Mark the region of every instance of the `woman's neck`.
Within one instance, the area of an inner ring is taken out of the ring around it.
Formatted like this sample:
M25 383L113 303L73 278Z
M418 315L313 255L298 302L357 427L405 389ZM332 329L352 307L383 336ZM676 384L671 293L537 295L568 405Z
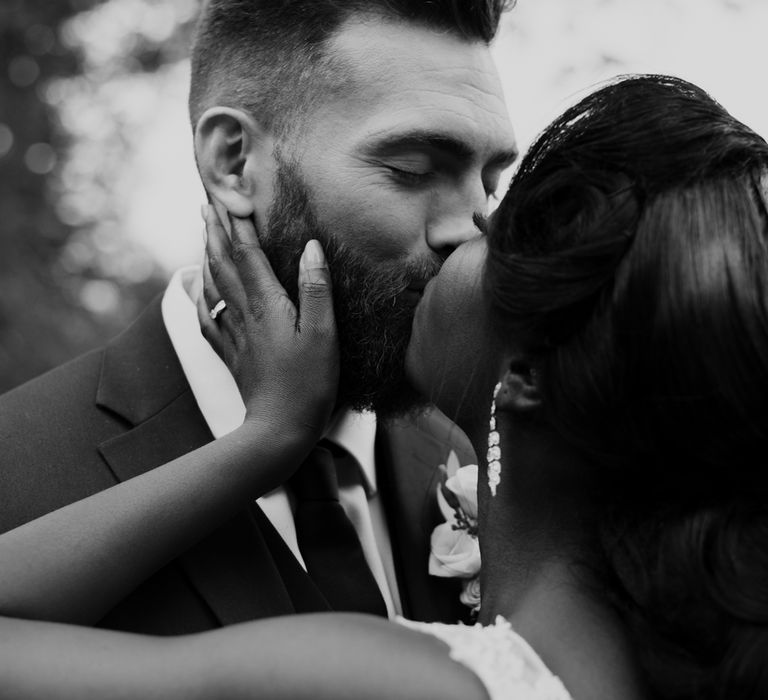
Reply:
M643 697L640 677L624 626L602 596L592 564L597 550L594 537L596 510L579 489L565 485L582 465L564 463L569 456L547 440L547 449L541 450L541 439L527 443L521 435L514 446L502 437L502 478L497 497L490 499L485 488L485 498L480 499L480 538L483 563L481 577L482 603L480 622L488 625L499 615L508 619L514 628L536 651L550 670L559 676L574 698L637 700ZM486 471L482 450L488 437L484 435L470 435L479 456L481 479ZM546 475L555 475L548 484Z
M483 576L483 604L480 621L488 624L499 614L509 620L514 630L528 642L552 673L559 677L573 698L589 698L593 700L641 700L646 697L643 681L623 624L610 607L596 598L586 575L572 562L554 559L528 569L526 577L514 576L510 584L508 573L500 577L494 570Z

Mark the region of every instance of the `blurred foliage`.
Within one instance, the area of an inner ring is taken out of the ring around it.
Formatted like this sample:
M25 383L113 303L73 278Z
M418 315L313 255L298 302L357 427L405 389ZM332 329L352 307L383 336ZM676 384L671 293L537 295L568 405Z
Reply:
M161 288L161 273L149 255L121 236L117 222L109 221L110 201L120 196L108 174L119 170L131 142L122 136L126 125L113 113L98 109L105 85L112 86L110 95L130 104L130 93L119 92L120 81L137 80L179 60L185 54L197 0L2 0L0 7L0 301L0 391L6 390L105 341L126 325Z

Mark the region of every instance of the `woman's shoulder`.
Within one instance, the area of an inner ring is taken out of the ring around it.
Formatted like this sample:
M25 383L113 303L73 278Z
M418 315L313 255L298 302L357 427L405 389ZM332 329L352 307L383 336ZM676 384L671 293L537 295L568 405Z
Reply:
M460 624L454 625L439 623L421 623L398 618L399 623L411 629L435 636L449 646L451 658L473 671L486 687L490 700L571 700L571 697L561 682L546 666L529 644L513 630L510 624L504 617L498 616L493 624L486 626L478 624L471 626Z

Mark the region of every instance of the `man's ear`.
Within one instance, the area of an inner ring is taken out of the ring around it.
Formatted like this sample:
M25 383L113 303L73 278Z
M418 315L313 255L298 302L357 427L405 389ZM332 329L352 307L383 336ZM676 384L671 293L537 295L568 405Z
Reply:
M518 413L525 413L537 410L542 405L537 373L529 362L517 356L505 357L500 380L501 386L496 398L497 411L506 411Z
M276 165L273 153L274 139L251 116L240 110L219 106L207 109L197 122L194 135L194 146L199 170L205 189L214 200L220 202L233 215L244 218L256 213L264 214L272 200L273 179Z

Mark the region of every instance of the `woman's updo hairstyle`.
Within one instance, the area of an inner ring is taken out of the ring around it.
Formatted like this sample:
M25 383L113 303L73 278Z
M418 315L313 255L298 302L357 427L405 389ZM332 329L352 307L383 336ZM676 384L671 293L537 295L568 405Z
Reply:
M591 459L603 487L604 517L599 535L604 545L606 589L628 622L652 686L661 698L768 698L768 468L764 463L768 455L768 212L766 208L767 143L696 86L676 78L652 75L623 78L593 93L567 111L540 136L520 164L508 192L489 225L485 282L497 325L516 348L525 350L537 369L543 398L540 418Z

